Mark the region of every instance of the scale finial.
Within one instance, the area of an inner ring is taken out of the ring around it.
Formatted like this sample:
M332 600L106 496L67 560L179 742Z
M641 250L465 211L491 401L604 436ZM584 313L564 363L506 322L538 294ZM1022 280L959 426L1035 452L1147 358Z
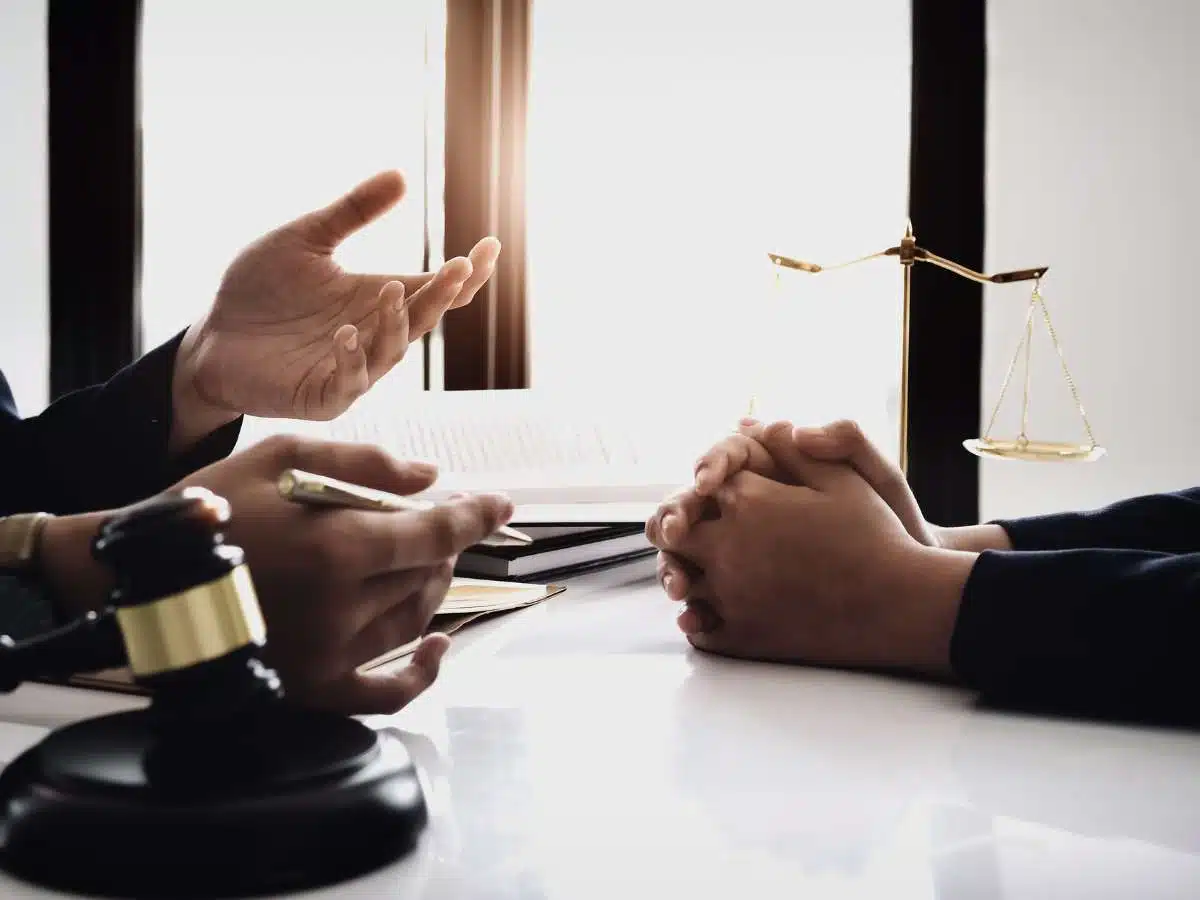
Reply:
M914 236L914 232L912 222L910 217L906 222L906 226L905 239L912 239Z

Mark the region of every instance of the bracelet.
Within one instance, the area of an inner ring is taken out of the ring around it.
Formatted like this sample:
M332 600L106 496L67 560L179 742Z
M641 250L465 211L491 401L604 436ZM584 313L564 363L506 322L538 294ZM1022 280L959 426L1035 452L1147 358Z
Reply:
M52 629L58 625L57 607L42 578L38 577L40 570L39 558L42 534L46 524L55 516L42 512L19 514L0 518L0 632L15 640L21 640Z

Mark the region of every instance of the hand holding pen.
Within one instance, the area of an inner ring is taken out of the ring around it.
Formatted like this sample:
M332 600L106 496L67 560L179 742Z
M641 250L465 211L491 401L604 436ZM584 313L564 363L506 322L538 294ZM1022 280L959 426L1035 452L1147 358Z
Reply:
M308 505L388 512L426 511L434 508L436 504L344 482L330 477L293 469L283 471L278 481L279 494L287 500ZM481 541L482 545L496 547L528 546L533 540L527 535L504 524Z
M368 491L362 508L340 501L314 509L306 500L287 500L279 493L281 472L321 473L327 485L369 485L408 503L433 485L438 474L432 466L397 459L375 446L276 435L189 475L175 487L201 486L228 500L233 512L227 535L230 545L243 548L266 621L269 663L279 672L289 696L304 703L350 714L392 713L432 684L449 641L444 635L426 634L433 617L445 600L457 556L497 533L513 515L512 501L492 495L471 495L442 502L422 511L379 512L381 497ZM423 640L406 667L360 673L361 666L419 637Z

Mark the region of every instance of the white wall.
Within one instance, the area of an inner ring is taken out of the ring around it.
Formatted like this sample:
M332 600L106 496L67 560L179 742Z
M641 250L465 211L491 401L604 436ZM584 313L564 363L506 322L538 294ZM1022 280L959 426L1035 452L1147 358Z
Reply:
M1131 494L1200 485L1200 301L1196 267L1200 186L1200 3L1184 0L991 0L988 5L989 66L987 220L987 263L992 269L1051 265L1043 290L1098 440L1110 454L1092 465L984 462L981 473L981 513L987 517L1096 506ZM983 403L986 420L1020 333L1026 292L1015 286L990 290L986 299ZM1031 438L1075 440L1082 434L1048 339L1035 346ZM1020 398L1020 383L1010 388L1012 406L1002 433L1014 434Z
M48 312L46 136L46 0L5 0L0 3L0 280L0 362L23 414L37 413L46 404L48 393Z
M830 266L892 245L902 236L906 219L909 130L910 9L906 0L836 3L749 1L686 5L679 0L608 0L604 3L535 3L533 12L529 144L529 278L533 387L609 409L652 408L660 414L653 441L679 448L690 466L697 442L726 432L755 399L757 415L813 423L854 416L889 454L897 451L901 323L898 267L891 260L819 277L788 271L776 290L766 255L771 251ZM665 397L674 414L660 416Z

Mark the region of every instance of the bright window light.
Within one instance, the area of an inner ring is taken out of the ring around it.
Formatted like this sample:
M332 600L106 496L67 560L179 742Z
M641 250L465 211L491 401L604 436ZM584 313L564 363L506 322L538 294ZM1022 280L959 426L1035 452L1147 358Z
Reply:
M720 410L722 415L743 413L752 395L763 415L807 421L856 416L885 449L897 447L900 355L900 272L893 260L834 275L786 275L776 293L766 253L774 251L824 264L844 261L898 243L906 222L911 58L909 4L895 0L848 4L747 0L734 4L680 4L671 0L609 0L603 4L534 3L529 140L529 267L533 385L614 404L641 398L678 417Z
M441 102L426 65L426 28L434 32L428 46L439 52L444 45L444 4L418 0L383 4L372 0L341 0L337 3L302 3L291 0L209 0L203 3L150 0L144 6L141 65L144 187L142 318L146 348L159 344L203 314L211 302L225 268L245 244L299 214L326 203L374 172L397 167L408 177L408 195L399 208L346 243L338 257L346 267L383 272L419 272L422 264L426 101ZM388 381L401 389L421 389L422 371L419 343ZM440 169L441 143L436 143L429 157ZM440 105L431 120L440 132Z

